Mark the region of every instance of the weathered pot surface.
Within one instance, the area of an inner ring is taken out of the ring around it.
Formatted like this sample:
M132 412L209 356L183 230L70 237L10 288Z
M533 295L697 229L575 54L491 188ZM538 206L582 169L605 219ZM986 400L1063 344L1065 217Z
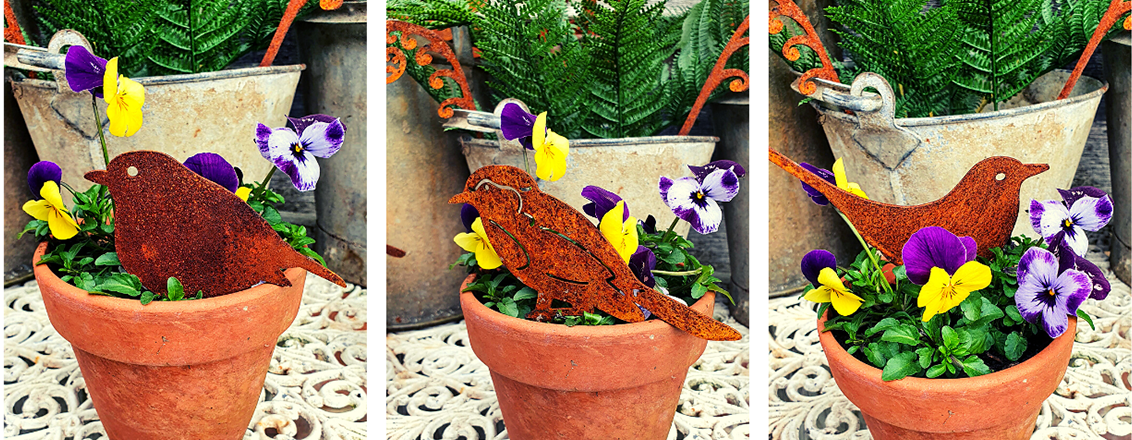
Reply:
M1071 354L1077 319L1071 316L1067 331L1032 358L1007 369L979 377L952 379L931 379L911 377L889 382L881 381L882 371L855 358L844 350L831 333L824 331L825 315L818 318L819 339L837 385L849 400L859 407L871 434L876 440L926 440L930 439L983 440L1028 440L1034 432L1035 422L1043 402L1055 391L1065 374Z
M609 326L576 326L542 323L510 317L486 307L469 291L460 294L470 344L477 357L489 367L508 434L513 439L665 439L670 430L687 370L704 351L707 342L657 320ZM714 307L714 292L709 292L691 307L710 316ZM461 290L473 279L469 275Z
M306 271L295 267L285 272L292 285L286 288L265 284L224 296L179 302L155 302L142 306L138 300L92 295L60 280L46 265L35 266L35 274L49 319L56 331L72 345L93 404L110 439L242 439L254 413L276 342L284 330L294 321L301 303ZM48 245L42 242L33 259L36 263L45 253Z

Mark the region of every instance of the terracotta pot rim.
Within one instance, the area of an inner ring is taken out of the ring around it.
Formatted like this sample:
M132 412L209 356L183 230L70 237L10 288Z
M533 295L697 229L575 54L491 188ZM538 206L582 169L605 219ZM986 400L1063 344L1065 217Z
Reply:
M143 306L138 299L98 295L93 295L68 283L64 282L46 265L37 264L46 252L48 243L45 241L40 243L33 256L32 264L35 278L61 286L56 290L60 294L109 313L125 315L138 313L141 307L143 312L157 316L168 315L181 315L214 310L257 301L266 296L276 294L280 286L264 283L260 285L225 295L186 301L154 301ZM285 272L289 280L298 271L304 271L300 268L289 268Z
M882 370L861 361L846 351L830 332L824 332L824 325L828 311L818 318L817 327L819 334L819 339L826 357L835 356L840 364L852 374L900 391L910 393L930 387L938 389L940 385L959 392L991 386L996 386L1013 377L1033 376L1033 372L1057 357L1064 346L1074 342L1077 318L1071 316L1066 332L1054 340L1040 352L1023 362L1005 369L981 376L958 378L930 378L911 377L890 381L881 380Z
M470 273L462 284L460 290L462 308L471 307L476 315L497 323L502 326L510 327L532 339L541 339L548 336L595 339L622 338L630 334L653 334L670 329L678 332L682 331L659 319L650 319L642 322L595 326L577 325L571 327L562 324L538 322L509 316L484 306L475 296L475 292L463 292L467 285L476 275ZM714 306L715 292L709 291L691 306L693 310L705 314Z

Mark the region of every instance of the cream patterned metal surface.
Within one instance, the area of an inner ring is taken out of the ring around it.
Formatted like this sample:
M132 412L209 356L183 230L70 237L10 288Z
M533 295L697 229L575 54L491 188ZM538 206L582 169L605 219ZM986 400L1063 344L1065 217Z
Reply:
M1067 440L1127 438L1132 434L1132 387L1128 384L1132 370L1132 341L1128 335L1132 323L1132 297L1129 286L1117 279L1109 269L1107 257L1094 247L1088 257L1102 269L1114 288L1105 301L1087 300L1081 307L1094 318L1095 332L1083 320L1079 323L1070 364L1064 379L1053 395L1043 403L1032 440ZM803 439L858 440L872 439L856 406L841 393L830 373L819 342L813 303L792 296L770 300L769 358L770 366L769 426L771 440L796 440Z
M244 440L337 439L367 439L366 326L366 289L351 285L346 290L308 273L301 309L295 321L283 334L277 344L256 412L244 436ZM35 281L4 289L4 372L5 410L3 438L16 440L49 439L53 440L107 438L88 395L70 344L56 333L48 319Z
M447 439L460 438L494 440L508 439L487 367L477 359L467 342L467 330L462 321L421 330L387 334L386 432L388 440ZM748 329L729 317L725 306L718 302L713 316L740 331L743 336L741 340L729 342L709 342L703 355L689 370L668 439L709 440L737 440L750 438L749 408L750 396L750 346Z

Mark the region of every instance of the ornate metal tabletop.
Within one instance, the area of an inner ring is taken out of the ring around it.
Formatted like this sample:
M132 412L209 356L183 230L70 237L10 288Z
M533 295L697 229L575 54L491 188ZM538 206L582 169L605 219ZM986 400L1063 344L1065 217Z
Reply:
M389 440L446 439L458 438L496 440L508 439L487 367L477 359L467 342L467 333L464 321L421 330L387 334L386 432ZM750 342L748 329L728 316L726 306L717 302L714 316L742 333L742 339L730 342L709 342L703 355L689 370L668 439L738 440L750 438L749 387Z
M1060 439L1065 440L1127 438L1132 434L1132 387L1128 384L1132 370L1132 341L1129 337L1129 329L1132 324L1132 294L1129 287L1111 273L1106 256L1095 249L1087 256L1105 272L1114 289L1104 301L1087 300L1081 307L1092 316L1096 327L1095 331L1083 322L1078 326L1072 356L1065 377L1053 395L1043 403L1032 440ZM795 440L802 439L872 439L856 406L843 395L832 378L818 339L814 304L795 296L770 300L769 358L770 368L769 426L771 439Z
M308 273L301 307L296 319L280 338L276 346L256 412L245 433L244 439L367 439L366 326L366 289L351 285L344 289ZM4 289L4 386L5 396L4 437L8 439L105 439L106 435L89 398L70 344L56 333L49 321L35 281Z

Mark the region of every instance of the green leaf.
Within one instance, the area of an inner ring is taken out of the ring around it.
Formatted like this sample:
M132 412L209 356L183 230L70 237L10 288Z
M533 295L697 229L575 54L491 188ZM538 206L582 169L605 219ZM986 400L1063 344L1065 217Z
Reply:
M98 257L93 263L97 266L120 266L121 264L117 256L116 252L107 252Z
M533 299L537 298L537 292L533 289L525 286L518 291L514 297L514 301L519 301Z
M884 341L894 342L906 345L916 345L920 343L918 328L911 324L900 324L899 326L891 328L885 331L881 338Z
M978 292L972 292L970 296L960 303L960 307L964 317L969 321L976 321L981 317L982 297Z
M1005 343L1005 355L1011 362L1019 360L1026 350L1027 348L1027 340L1018 332L1012 332L1008 334Z
M958 348L959 342L958 336L956 332L949 326L945 326L941 328L941 333L943 344L948 350L953 351Z
M942 364L936 364L927 369L926 373L926 377L931 378L935 378L941 376L946 371L946 367Z
M888 330L896 327L900 325L899 321L892 317L886 317L865 332L865 337L870 337L874 334L879 332Z
M1016 305L1008 305L1005 309L1005 315L1013 321L1021 323L1023 320L1018 309Z
M104 281L98 286L98 290L119 293L133 297L137 297L141 294L140 287L140 283L136 282L137 278L132 275L121 273L116 273Z
M497 309L502 313L509 316L514 317L518 317L518 308L514 300L510 298L505 297L500 299L497 303Z
M914 352L918 357L918 363L920 367L926 369L931 363L934 351L931 347L921 347Z
M1091 316L1079 308L1076 312L1077 316L1086 321L1089 325L1091 329L1095 331L1096 329Z
M701 284L693 284L691 291L692 298L697 299L701 298L708 290L708 288Z
M904 352L896 355L888 360L883 369L882 376L883 381L897 380L919 372L921 368L917 361L918 357L916 353L912 352Z
M141 294L140 301L142 305L146 305L153 301L156 296L152 291L146 291Z
M971 355L962 361L964 371L969 377L974 377L991 373L990 368L986 366L983 360L977 356Z
M174 277L169 277L167 280L167 296L170 300L175 301L181 300L184 296L184 290L182 285L179 280Z

